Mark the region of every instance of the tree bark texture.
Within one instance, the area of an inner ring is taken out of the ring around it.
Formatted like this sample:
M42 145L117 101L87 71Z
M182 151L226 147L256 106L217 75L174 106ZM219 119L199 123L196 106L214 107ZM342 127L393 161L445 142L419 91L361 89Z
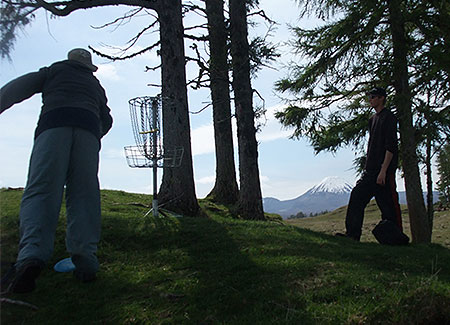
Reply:
M199 209L195 191L192 157L186 81L185 60L181 0L159 0L157 9L160 25L162 72L162 100L163 144L165 148L184 147L184 153L181 166L173 168L164 168L162 183L159 193L160 203L167 209L187 215L194 216L198 213Z
M209 72L211 81L210 85L213 109L213 117L216 160L216 177L214 187L208 196L216 202L227 204L233 204L237 202L239 193L236 178L236 174L232 131L231 114L230 94L227 44L228 33L226 28L224 14L224 4L223 0L206 0L206 8L208 23L210 54Z
M417 146L415 138L415 132L413 124L411 94L409 86L409 79L407 57L407 44L401 0L388 0L388 4L390 17L390 26L392 35L394 63L393 73L395 92L396 90L395 103L398 110L399 130L400 131L402 164L404 174L406 194L412 235L412 241L416 243L427 243L431 242L431 230L429 226L423 195L418 164L418 159L416 151Z
M249 50L246 13L246 1L236 0L230 0L229 4L230 8L231 44L233 79L233 85L238 137L240 186L238 206L238 212L243 218L248 219L263 220L264 216L260 184L256 135L256 131L254 123L254 114L252 100L253 95L250 78Z

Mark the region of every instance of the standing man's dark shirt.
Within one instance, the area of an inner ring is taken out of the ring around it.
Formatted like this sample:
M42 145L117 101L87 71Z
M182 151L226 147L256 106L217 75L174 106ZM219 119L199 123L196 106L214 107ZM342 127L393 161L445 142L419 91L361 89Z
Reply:
M394 173L398 164L398 150L397 127L397 118L385 107L381 112L374 114L369 120L369 139L365 169L368 174L376 176L379 173L385 157L386 150L392 153L393 157L387 170L388 173Z

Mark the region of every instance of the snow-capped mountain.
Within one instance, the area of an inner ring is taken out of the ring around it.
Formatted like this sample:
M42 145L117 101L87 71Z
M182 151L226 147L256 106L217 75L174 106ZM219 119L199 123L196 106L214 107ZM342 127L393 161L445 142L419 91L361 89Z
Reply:
M339 194L340 193L350 193L353 187L344 180L343 178L335 176L330 176L332 177L327 177L323 180L317 185L310 189L307 193L309 192L310 194L324 192L335 193Z
M265 212L280 214L282 217L286 218L299 212L302 212L306 214L323 212L324 211L331 211L347 204L352 188L345 180L339 177L333 176L326 178L316 185L300 196L294 199L282 201L274 198L264 198L263 202Z

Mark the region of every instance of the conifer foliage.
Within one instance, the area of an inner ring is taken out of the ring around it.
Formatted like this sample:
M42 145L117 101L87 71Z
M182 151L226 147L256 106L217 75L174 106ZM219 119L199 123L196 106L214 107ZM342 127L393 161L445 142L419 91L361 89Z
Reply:
M387 87L390 106L399 119L400 151L407 194L413 241L418 242L429 242L432 238L422 194L417 149L420 143L419 111L434 111L426 116L441 116L448 111L450 82L448 59L450 57L448 24L450 11L448 2L440 1L379 0L375 1L351 1L312 0L300 2L304 15L314 14L324 22L314 29L292 28L295 37L294 50L304 58L299 64L293 64L289 76L277 82L276 88L288 96L289 106L276 116L284 125L294 128L294 137L307 137L317 152L324 150L335 151L344 146L352 146L364 153L368 117L372 114L365 99L366 91L375 86ZM435 122L449 126L448 120L438 118ZM421 105L425 97L432 105ZM423 110L418 110L419 104Z

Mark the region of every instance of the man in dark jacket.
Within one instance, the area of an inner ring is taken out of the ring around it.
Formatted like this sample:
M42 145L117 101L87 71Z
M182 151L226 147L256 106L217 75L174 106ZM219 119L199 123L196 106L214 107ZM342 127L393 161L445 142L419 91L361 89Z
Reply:
M386 98L386 91L382 88L374 88L368 94L370 105L376 112L369 120L369 140L365 166L363 174L352 191L347 211L345 224L346 226L346 233L336 235L345 236L358 241L360 240L364 216L364 210L367 205L374 196L382 214L382 219L391 221L402 230L401 210L398 201L398 194L396 190L396 184L395 177L398 161L397 119L385 106Z
M35 134L34 143L29 166L28 177L20 208L20 237L18 257L14 266L2 279L2 292L6 289L16 293L29 292L35 288L35 280L53 253L54 240L64 189L66 202L67 220L66 246L76 268L74 272L75 277L84 282L94 280L99 267L96 255L97 247L100 237L101 223L100 196L98 176L100 141L112 126L112 119L105 92L98 80L93 74L98 68L92 64L91 54L83 49L73 49L68 54L68 59L25 75L13 80L0 89L0 113L37 93L42 93L42 107Z

